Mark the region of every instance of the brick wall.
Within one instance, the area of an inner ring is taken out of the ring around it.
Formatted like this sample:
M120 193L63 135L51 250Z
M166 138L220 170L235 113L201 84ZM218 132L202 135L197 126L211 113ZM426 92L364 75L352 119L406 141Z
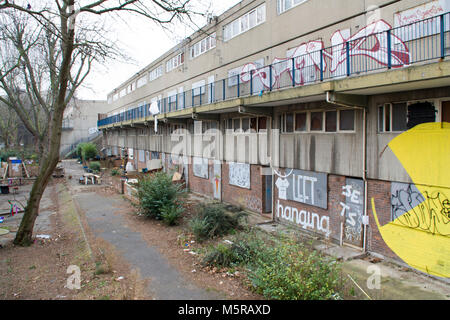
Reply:
M249 210L259 213L263 213L264 203L264 192L265 188L264 177L261 173L261 166L255 165L250 165L250 189L243 188L229 184L229 167L228 163L222 163L222 200L235 205L240 205Z
M374 199L376 212L381 226L391 222L391 182L375 180L368 180L368 207L369 225L367 228L368 235L367 240L367 249L372 252L375 252L387 257L399 260L400 259L385 243L377 227L372 208L372 198Z
M189 185L189 189L193 192L201 194L208 197L213 198L214 196L214 190L213 188L214 184L213 166L211 162L209 162L208 167L208 179L203 178L195 176L193 170L193 159L191 158L188 166L189 168L189 180L188 178Z
M325 237L325 232L317 227L317 217L314 221L314 227L307 227L304 229L302 225L296 223L295 217L290 221L277 216L279 203L284 210L287 207L295 208L299 212L303 210L310 214L311 217L314 214L318 215L320 219L323 217L328 217L329 224L330 238L334 243L339 243L341 236L341 222L345 222L345 218L341 217L341 202L345 203L345 197L342 193L342 188L346 183L346 177L333 175L328 175L328 192L327 209L316 207L294 201L278 200L278 189L275 187L275 216L278 221L295 225L305 231ZM393 259L401 260L385 243L379 231L374 218L371 202L372 197L374 199L379 221L382 226L391 222L391 182L375 180L368 180L368 207L369 223L367 230L366 246L368 251L374 252Z
M345 202L345 197L342 193L342 188L346 183L344 176L328 175L328 190L327 209L309 205L294 201L286 200L282 200L278 198L278 188L275 187L275 201L275 219L280 222L292 224L309 233L316 234L322 237L326 237L329 231L328 237L334 242L339 244L341 235L341 222L344 222L344 218L341 217L341 213L342 209L340 205L341 202ZM303 224L297 224L295 215L290 221L282 218L281 215L281 211L278 215L279 208L279 204L284 208L289 207L300 212L304 211L307 213L302 218L314 223L313 227L309 226L303 227Z

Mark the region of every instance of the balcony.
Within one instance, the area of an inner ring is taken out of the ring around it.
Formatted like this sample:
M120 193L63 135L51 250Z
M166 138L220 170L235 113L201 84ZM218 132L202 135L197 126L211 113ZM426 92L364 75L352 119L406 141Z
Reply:
M232 76L158 101L160 117L167 117L206 111L216 106L216 110L226 107L248 105L257 103L261 105L308 95L323 95L327 91L332 91L337 87L348 87L350 81L362 76L367 76L368 81L355 80L351 84L355 90L361 90L361 84L365 82L366 88L384 85L394 86L402 81L409 82L424 80L423 72L419 70L415 73L410 67L417 66L424 68L432 62L443 61L450 55L450 12L441 15L396 28L392 28L382 20L373 23L347 39L339 34L333 40L334 46L324 48L323 41L311 41L296 48L292 58L275 59L271 65L261 66L251 63L245 65ZM98 129L136 122L151 121L153 118L149 111L149 105L143 105L136 108L99 120ZM392 74L388 76L385 71L409 70L407 76ZM449 77L448 70L441 69L440 77ZM304 88L301 93L286 90Z

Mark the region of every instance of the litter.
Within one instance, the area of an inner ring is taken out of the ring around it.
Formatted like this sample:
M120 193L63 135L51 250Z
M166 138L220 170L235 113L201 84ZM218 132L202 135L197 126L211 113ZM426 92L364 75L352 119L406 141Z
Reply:
M43 239L50 239L51 236L49 235L37 235L36 238Z

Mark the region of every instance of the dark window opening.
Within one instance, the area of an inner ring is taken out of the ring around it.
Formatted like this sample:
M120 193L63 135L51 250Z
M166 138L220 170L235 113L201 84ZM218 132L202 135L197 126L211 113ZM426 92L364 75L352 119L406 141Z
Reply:
M416 103L408 106L408 118L407 129L410 129L422 123L435 122L436 118L436 111L433 104L429 102L425 102L421 103Z
M307 129L307 113L298 113L296 114L295 127L295 131L306 131Z
M337 130L337 111L330 111L325 113L326 115L326 132L336 132Z
M242 121L242 128L243 132L247 132L249 130L250 126L250 119L248 118L243 118Z
M286 128L285 132L286 132L290 133L294 131L294 118L292 113L288 113L287 115L286 113Z
M240 130L240 119L235 119L233 120L234 124L234 132L239 132Z
M267 128L267 118L265 117L261 117L259 118L258 119L258 131L266 130Z
M354 131L355 129L355 110L340 110L339 129L342 131Z
M323 129L323 113L321 112L312 112L311 115L311 131L322 131Z

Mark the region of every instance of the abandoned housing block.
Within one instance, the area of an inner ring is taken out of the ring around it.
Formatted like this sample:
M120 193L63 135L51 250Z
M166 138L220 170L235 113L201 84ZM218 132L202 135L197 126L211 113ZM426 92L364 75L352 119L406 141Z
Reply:
M119 156L126 150L135 171L161 168L166 171L177 170L182 174L190 191L224 202L242 206L249 210L342 245L347 245L394 259L400 259L383 238L380 227L402 217L426 199L420 191L421 184L441 189L438 197L450 196L450 182L428 181L427 175L413 176L414 169L404 163L391 141L421 126L450 122L450 1L394 0L373 0L369 8L364 0L244 0L219 16L210 16L206 25L151 63L111 92L107 97L110 113L100 115L98 123L108 155ZM450 201L439 198L435 209L450 218ZM404 225L408 229L449 237L447 233L431 228L425 230L413 225ZM421 138L409 148L426 148ZM445 169L425 162L428 171ZM434 274L444 273L437 264ZM442 268L449 270L448 259Z

